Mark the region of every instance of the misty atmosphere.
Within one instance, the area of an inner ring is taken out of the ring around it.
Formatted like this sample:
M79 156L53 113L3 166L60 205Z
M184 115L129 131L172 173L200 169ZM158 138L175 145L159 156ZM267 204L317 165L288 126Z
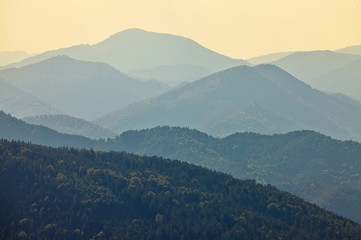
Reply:
M361 239L361 27L361 2L330 3L326 1L291 4L280 0L252 3L244 1L227 0L223 3L160 1L149 2L142 0L129 3L107 0L102 3L74 2L52 3L42 0L4 0L0 5L1 22L0 61L0 239L257 239ZM331 26L337 19L339 25Z

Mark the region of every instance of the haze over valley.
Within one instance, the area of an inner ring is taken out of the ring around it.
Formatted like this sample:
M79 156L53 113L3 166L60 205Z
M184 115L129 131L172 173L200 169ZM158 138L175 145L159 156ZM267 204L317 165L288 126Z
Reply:
M4 0L0 4L0 149L0 239L266 239L359 239L361 235L361 30L361 3L357 1L307 1L291 3L283 0L261 1L226 0L222 2L192 1L140 1L124 2L106 0L102 3L87 1Z

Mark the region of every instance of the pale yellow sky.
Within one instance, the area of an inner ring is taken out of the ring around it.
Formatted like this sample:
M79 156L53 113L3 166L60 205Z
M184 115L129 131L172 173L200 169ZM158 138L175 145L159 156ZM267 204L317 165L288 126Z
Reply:
M134 27L152 31L169 33L188 37L217 52L236 58L246 58L274 52L298 50L334 49L346 46L361 44L361 0L185 0L27 0L0 0L0 51L11 50L23 50L31 53L60 48L83 43L94 44L117 32Z

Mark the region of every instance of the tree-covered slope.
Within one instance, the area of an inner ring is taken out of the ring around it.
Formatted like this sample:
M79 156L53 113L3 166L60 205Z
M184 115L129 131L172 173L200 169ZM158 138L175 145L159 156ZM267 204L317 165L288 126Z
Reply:
M329 209L337 213L350 218L361 223L361 143L349 141L339 141L312 131L300 131L276 135L263 135L251 133L237 133L224 138L215 138L199 131L176 127L158 127L151 129L136 131L127 131L114 139L107 142L108 149L124 150L138 154L155 155L185 161L219 171L229 173L235 177L243 179L247 178L255 179L259 182L274 185Z
M90 148L111 151L123 151L132 152L143 155L155 155L184 161L231 174L235 177L242 179L248 178L255 179L259 182L272 184L337 213L361 223L361 158L361 144L350 141L339 141L311 131L301 131L278 135L269 136L250 133L237 133L225 138L215 138L199 131L176 127L160 127L138 131L128 131L113 139L93 141L83 137L58 133L50 129L29 124L0 112L0 138L28 141L39 144L54 146L68 146Z
M130 154L112 152L108 153L62 148L56 149L17 142L0 140L0 239L266 239L359 239L361 232L361 226L310 204L290 194L282 192L271 186L263 186L251 181L242 181L225 174L217 173L185 163L161 159L156 157L141 157Z

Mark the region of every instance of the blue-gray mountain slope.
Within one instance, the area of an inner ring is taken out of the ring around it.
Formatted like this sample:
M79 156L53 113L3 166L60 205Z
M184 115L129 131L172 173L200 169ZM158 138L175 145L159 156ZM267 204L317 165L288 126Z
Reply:
M119 109L127 105L159 94L167 91L169 87L157 81L140 81L125 75L109 65L102 63L89 62L76 60L66 56L58 56L35 64L31 64L20 68L11 68L0 71L0 76L8 82L24 91L28 92L58 109L62 113L88 120L91 120L99 116Z
M351 104L348 100L329 95L312 88L276 66L270 65L261 65L254 67L240 66L216 73L197 81L170 91L160 96L131 105L120 111L99 118L95 122L118 133L131 129L141 129L164 125L188 127L197 129L216 136L225 136L237 132L251 131L261 133L282 133L297 130L311 129L341 139L348 139L361 140L361 104Z

